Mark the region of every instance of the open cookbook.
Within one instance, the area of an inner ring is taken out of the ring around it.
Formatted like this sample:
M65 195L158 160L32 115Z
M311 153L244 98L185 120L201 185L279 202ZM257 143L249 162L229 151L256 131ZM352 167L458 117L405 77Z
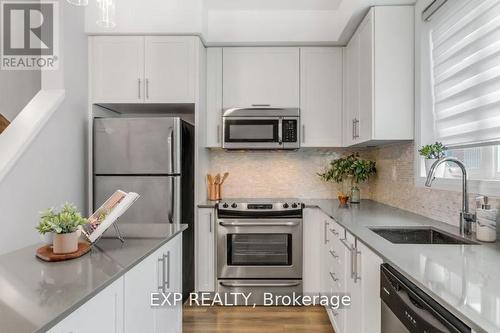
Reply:
M125 213L128 209L140 196L134 192L125 192L118 189L112 196L107 199L105 203L88 218L88 223L83 226L83 232L90 242L94 242L121 216Z

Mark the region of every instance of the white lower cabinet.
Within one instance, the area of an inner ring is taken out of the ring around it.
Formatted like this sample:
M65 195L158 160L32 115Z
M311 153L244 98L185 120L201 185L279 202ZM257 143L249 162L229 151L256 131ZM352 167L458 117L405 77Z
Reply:
M149 333L182 333L182 306L181 302L176 306L151 307L151 292L182 293L182 235L179 234L139 263L124 275L84 304L48 332L51 333L91 333L95 332L118 333L134 333L138 332Z
M215 210L212 208L198 208L198 220L196 231L196 291L201 292L215 292Z
M327 295L346 294L351 295L351 307L344 309L338 309L326 308L336 333L381 333L381 306L379 293L380 283L380 265L384 261L348 231L319 209L304 209L304 260L303 281L305 293L319 293Z
M127 273L124 278L124 296L125 302L124 311L125 333L146 332L167 332L178 333L182 331L182 308L180 304L176 306L151 307L151 292L175 293L182 292L182 247L182 238L177 236L144 260Z
M176 293L180 295L182 292L182 238L178 236L170 241L156 252L157 260L161 262L165 269L165 274L162 272L157 272L157 276L164 278L159 281L158 287L162 284L164 293ZM153 332L158 333L182 333L182 302L178 302L176 305L153 308L154 316L154 322L155 326ZM125 316L129 315L134 317L134 313L127 313L127 309L125 306ZM125 278L125 291L127 287L127 281ZM136 318L137 321L141 321L140 318Z
M98 294L92 298L47 332L49 333L91 333L96 332L123 333L123 276L115 281Z
M303 219L303 293L309 295L319 295L321 283L321 274L317 274L322 270L322 256L321 245L318 241L323 235L324 231L324 227L322 223L322 212L318 209L305 209Z

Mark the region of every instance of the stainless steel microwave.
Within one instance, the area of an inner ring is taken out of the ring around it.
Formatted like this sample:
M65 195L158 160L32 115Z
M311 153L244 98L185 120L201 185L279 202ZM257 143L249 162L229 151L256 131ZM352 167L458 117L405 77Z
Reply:
M300 146L300 110L297 108L232 108L224 111L222 119L223 148L228 149L298 149Z

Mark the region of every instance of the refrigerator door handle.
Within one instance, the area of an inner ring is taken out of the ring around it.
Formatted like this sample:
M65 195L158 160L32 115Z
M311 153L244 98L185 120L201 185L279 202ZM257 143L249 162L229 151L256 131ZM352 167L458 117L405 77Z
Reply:
M170 202L171 200L168 212L168 218L170 223L174 223L174 219L175 199L175 186L174 181L175 181L172 177L168 177L170 178Z
M171 127L169 127L168 142L168 146L167 144L168 150L169 162L168 169L168 173L173 173L174 159L174 148L173 150L174 142L174 129Z

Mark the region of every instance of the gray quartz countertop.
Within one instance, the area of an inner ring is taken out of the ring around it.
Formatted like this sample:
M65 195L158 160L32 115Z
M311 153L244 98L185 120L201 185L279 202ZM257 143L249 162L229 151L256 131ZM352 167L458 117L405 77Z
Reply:
M478 332L500 332L500 243L483 243L479 245L428 245L394 244L379 236L368 228L372 226L431 226L458 235L458 228L409 212L368 200L364 200L358 205L352 205L348 208L340 208L336 200L304 200L306 208L318 207L380 256L437 301Z
M215 207L218 202L219 201L210 201L208 200L198 204L198 208L215 208Z
M0 332L22 333L27 332L44 332L62 320L72 312L145 258L188 227L184 224L171 224L165 226L160 234L155 238L126 238L124 245L117 238L103 238L92 248L91 252L77 259L62 262L48 263L35 258L35 253L40 244L28 247L0 256Z

